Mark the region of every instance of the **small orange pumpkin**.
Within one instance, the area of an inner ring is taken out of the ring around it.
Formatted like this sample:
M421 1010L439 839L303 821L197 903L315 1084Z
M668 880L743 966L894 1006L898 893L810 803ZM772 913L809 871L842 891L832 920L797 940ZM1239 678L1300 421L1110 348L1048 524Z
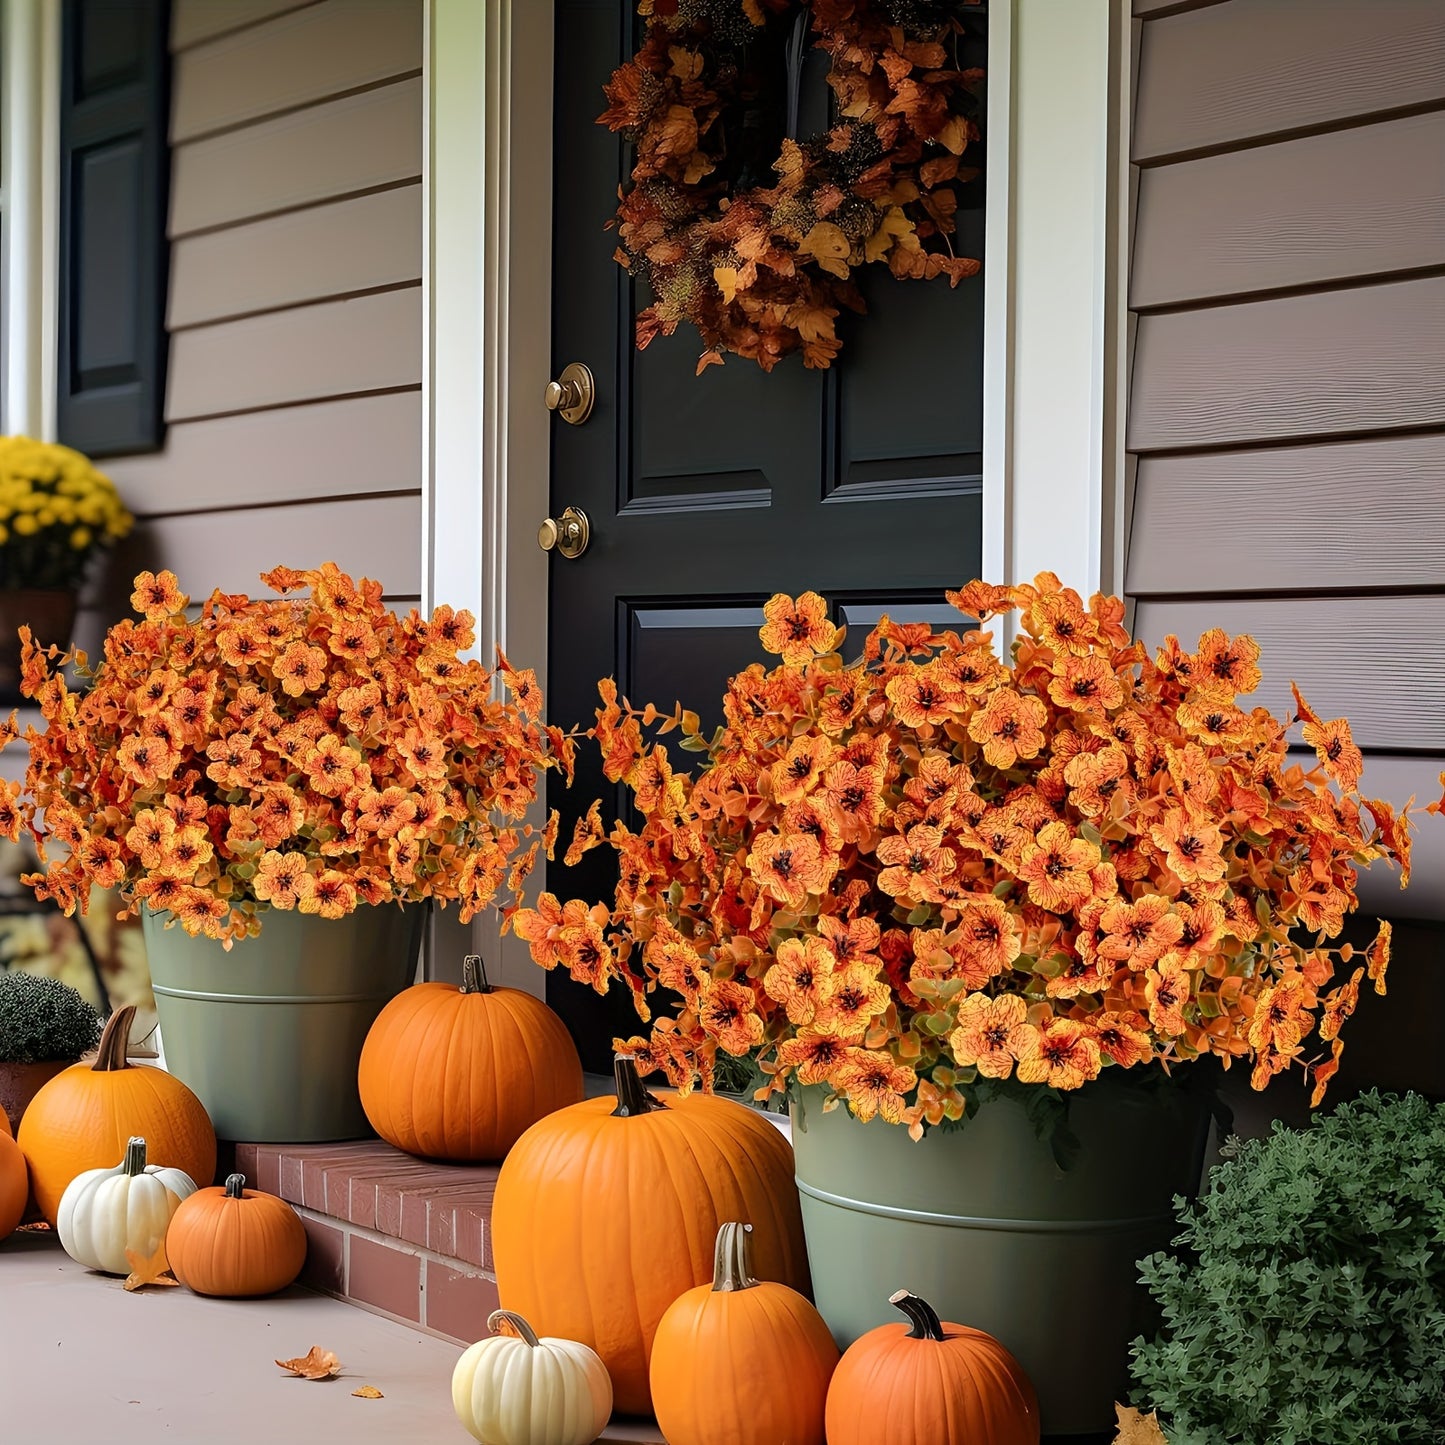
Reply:
M582 1070L575 1045L560 1019L543 1003L525 991L489 986L478 955L466 957L461 988L438 981L414 985L389 1002L371 1026L361 1054L358 1075L359 1096L368 1119L381 1138L412 1155L473 1163L503 1158L522 1133L540 1118L583 1098Z
M84 1170L112 1167L125 1153L131 1136L144 1136L152 1163L179 1169L201 1184L215 1177L216 1138L204 1106L185 1084L162 1069L128 1065L126 1056L135 1006L118 1009L106 1024L95 1061L73 1064L44 1085L31 1101L21 1123L18 1142L28 1162L36 1204L53 1228L60 1200L68 1184Z
M228 1176L224 1187L205 1188L185 1199L172 1218L166 1237L167 1256L174 1276L197 1294L222 1297L248 1297L273 1293L295 1282L306 1257L307 1242L303 1224L290 1205L273 1195L245 1189L245 1176L236 1172Z
M503 1163L496 1186L492 1219L495 1268L502 1307L528 1317L539 1333L585 1343L603 1358L613 1381L616 1410L631 1414L650 1414L648 1363L658 1322L678 1295L711 1279L713 1239L723 1221L751 1221L758 1275L807 1292L809 1281L791 1145L754 1109L709 1094L655 1098L646 1091L630 1058L619 1055L615 1063L617 1097L591 1098L542 1119L522 1136Z
M864 1334L847 1349L833 1376L826 1403L827 1445L1022 1445L1039 1445L1041 1428L1035 1390L1016 1360L995 1338L983 1332L942 1321L927 1302L903 1289L889 1300L909 1318L910 1326L888 1323Z
M0 1242L9 1237L19 1225L25 1213L29 1197L29 1183L25 1158L19 1147L7 1133L0 1135Z
M752 1225L728 1221L718 1230L712 1283L686 1291L665 1311L654 1339L650 1365L652 1401L659 1428L673 1445L824 1445L824 1413L829 1381L840 1355L824 1319L805 1297L782 1284L759 1281L751 1276L748 1240Z

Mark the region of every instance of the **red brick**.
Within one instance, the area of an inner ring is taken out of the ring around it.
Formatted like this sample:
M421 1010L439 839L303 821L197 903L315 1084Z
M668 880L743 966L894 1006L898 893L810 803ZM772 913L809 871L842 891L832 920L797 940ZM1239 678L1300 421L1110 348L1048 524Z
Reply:
M417 1255L352 1234L349 1239L349 1259L347 1279L347 1296L419 1324L421 1320L421 1260Z
M235 1156L235 1169L247 1176L248 1181L254 1181L257 1172L256 1163L259 1146L252 1144L238 1143L234 1146Z
M307 1235L307 1255L299 1281L313 1289L342 1296L345 1292L345 1254L346 1240L344 1231L302 1214L301 1219Z
M481 1275L454 1270L436 1261L427 1261L425 1284L426 1328L448 1336L467 1345L486 1335L486 1319L500 1304L495 1282Z
M252 1187L269 1194L280 1194L280 1155L277 1149L264 1146L255 1146L254 1175L252 1179Z
M455 1214L453 1246L454 1255L457 1259L479 1266L491 1267L487 1222L489 1218L474 1208L459 1208Z
M279 1192L281 1197L298 1206L304 1202L303 1194L302 1163L300 1158L290 1154L282 1154L279 1163Z

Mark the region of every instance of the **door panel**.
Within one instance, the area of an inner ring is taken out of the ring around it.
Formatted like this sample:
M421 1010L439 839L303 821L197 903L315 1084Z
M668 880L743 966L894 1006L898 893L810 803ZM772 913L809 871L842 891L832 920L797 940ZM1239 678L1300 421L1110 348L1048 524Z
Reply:
M549 718L565 726L592 721L598 678L612 675L633 701L690 707L710 726L720 721L725 678L764 656L757 637L763 602L775 591L820 590L851 629L850 654L883 611L905 620L958 621L941 594L978 573L982 432L982 282L898 282L885 273L864 276L869 315L840 322L845 348L829 372L806 371L795 356L768 374L739 357L694 376L701 341L683 328L639 353L633 346L633 318L645 301L613 258L615 239L605 228L630 167L630 148L597 124L605 79L635 48L633 5L626 0L557 0L553 374L572 360L588 364L599 392L591 417L578 428L554 421L550 515L572 505L585 509L593 527L590 548L573 562L551 554L549 600ZM575 1034L588 1069L605 1069L612 1036L640 1028L627 998L604 999L553 973L547 996ZM624 802L584 747L573 789L554 787L550 801L563 812L563 839L594 796L617 808ZM614 876L606 850L598 848L574 869L550 866L548 887L561 895L609 900ZM803 125L821 127L828 102L823 68L815 56L804 70ZM959 216L961 252L982 254L982 186ZM696 757L683 753L676 766L695 767Z

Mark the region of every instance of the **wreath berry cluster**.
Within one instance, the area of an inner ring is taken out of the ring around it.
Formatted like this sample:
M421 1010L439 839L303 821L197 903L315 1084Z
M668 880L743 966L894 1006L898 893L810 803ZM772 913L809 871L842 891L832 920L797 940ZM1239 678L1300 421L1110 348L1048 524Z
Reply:
M648 21L642 47L604 87L610 106L598 120L637 146L636 164L617 213L618 261L651 288L652 300L636 319L638 348L690 321L706 343L698 373L731 351L769 370L784 356L801 349L805 366L826 369L842 347L834 326L842 308L865 310L853 273L867 263L882 262L897 278L961 280L978 272L981 263L953 251L959 186L979 173L961 163L968 145L979 140L976 89L983 71L960 66L963 16L978 0L640 0L639 11ZM790 23L807 28L813 47L827 53L835 119L818 135L783 138L766 183L748 184L748 150L778 93L777 49L764 43Z

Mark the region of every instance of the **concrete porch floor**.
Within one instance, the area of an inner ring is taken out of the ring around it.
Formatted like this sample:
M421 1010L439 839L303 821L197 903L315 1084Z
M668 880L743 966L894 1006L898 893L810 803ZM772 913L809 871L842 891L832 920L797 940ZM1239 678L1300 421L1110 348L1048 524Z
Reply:
M5 1445L83 1445L168 1440L184 1445L227 1445L264 1440L271 1445L363 1445L367 1442L468 1442L452 1411L449 1382L460 1348L338 1300L297 1288L256 1301L206 1299L183 1288L150 1288L127 1295L120 1280L93 1273L67 1258L52 1234L24 1232L0 1245L0 1397ZM284 1374L272 1361L305 1354L313 1344L336 1353L343 1367L340 1376L316 1383ZM663 1438L649 1425L609 1427L604 1441L649 1443ZM383 1392L380 1401L354 1397L350 1392L366 1383Z

